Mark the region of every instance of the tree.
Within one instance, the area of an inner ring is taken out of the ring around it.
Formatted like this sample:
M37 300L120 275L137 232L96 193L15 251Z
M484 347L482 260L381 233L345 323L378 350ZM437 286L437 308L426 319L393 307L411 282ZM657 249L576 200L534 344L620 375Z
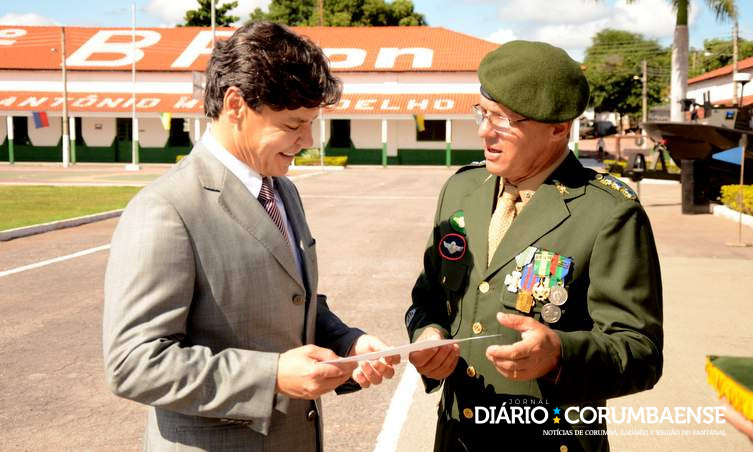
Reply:
M671 101L670 108L672 121L680 121L684 119L680 103L687 95L689 42L687 25L689 0L670 0L676 13L676 22L672 50L671 77ZM717 20L732 19L737 20L737 11L734 0L705 0L707 5L715 12ZM639 0L626 0L628 4Z
M642 109L642 84L640 80L642 73L642 61L646 60L652 75L648 77L647 96L649 105L662 103L662 91L668 80L660 76L669 66L670 50L662 47L654 40L647 40L640 34L620 30L604 29L592 38L592 45L587 49L584 61L585 73L591 88L591 103L595 111L614 111L631 114L639 114Z
M199 8L195 10L190 10L186 12L184 17L185 23L178 26L211 26L211 0L197 0L199 4ZM241 17L229 15L229 11L238 6L238 1L231 1L217 6L218 0L214 0L215 6L215 22L216 26L231 26L240 20Z
M698 75L732 64L733 54L733 46L732 40L712 39L704 41L703 50L691 50L691 62L689 72L689 77L694 77ZM753 56L753 41L747 41L743 39L738 39L738 61Z
M409 0L398 0L388 3L384 0L323 0L324 13L323 26L393 26L426 25L426 20L422 14L415 12L413 2ZM295 26L315 26L320 25L318 6L318 0L272 0L266 13L257 7L251 14L250 21L265 20Z

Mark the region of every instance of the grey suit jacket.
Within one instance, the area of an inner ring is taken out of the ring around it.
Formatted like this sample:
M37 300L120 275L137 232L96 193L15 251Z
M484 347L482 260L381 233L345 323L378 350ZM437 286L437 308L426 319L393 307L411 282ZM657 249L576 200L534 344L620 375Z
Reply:
M304 275L300 275L288 244L258 201L225 166L199 144L186 159L143 190L128 204L115 231L106 273L103 336L104 365L108 382L114 394L151 406L145 438L145 450L227 450L300 451L321 449L320 403L290 399L275 393L278 354L311 342L344 355L362 331L345 326L327 307L325 298L317 297L317 266L315 242L308 227L297 190L287 178L275 178L275 185L283 200L301 256Z

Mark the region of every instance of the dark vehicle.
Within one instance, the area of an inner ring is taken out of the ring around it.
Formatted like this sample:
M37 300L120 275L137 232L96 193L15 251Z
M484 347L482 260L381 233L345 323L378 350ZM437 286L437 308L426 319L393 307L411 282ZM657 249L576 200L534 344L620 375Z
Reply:
M581 122L579 132L580 139L589 139L608 136L618 133L616 127L612 122L604 120L586 120Z

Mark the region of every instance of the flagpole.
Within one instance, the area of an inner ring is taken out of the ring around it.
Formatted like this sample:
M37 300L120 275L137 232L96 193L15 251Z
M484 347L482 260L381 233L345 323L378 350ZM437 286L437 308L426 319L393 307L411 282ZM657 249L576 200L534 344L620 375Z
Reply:
M68 108L67 81L65 35L65 27L61 27L61 56L62 78L63 90L62 137L62 164L64 168L68 168L70 161L70 144L68 122Z
M139 138L138 121L136 114L136 58L135 35L135 1L132 5L132 44L131 48L132 66L131 70L132 80L132 159L132 163L126 166L126 170L137 171L141 168L139 167L138 142Z

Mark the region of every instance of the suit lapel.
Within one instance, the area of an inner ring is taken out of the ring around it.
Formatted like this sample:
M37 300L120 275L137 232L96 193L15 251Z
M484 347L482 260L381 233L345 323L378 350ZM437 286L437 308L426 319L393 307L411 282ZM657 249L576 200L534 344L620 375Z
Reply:
M536 190L535 194L511 225L501 242L484 276L487 277L500 269L518 254L555 228L571 215L566 202L585 193L585 182L582 176L584 168L571 153L541 186Z
M495 194L495 190L497 177L490 174L484 178L478 188L468 193L462 202L462 207L464 212L467 238L469 247L474 259L474 268L480 269L480 273L484 273L483 269L487 267L488 241L488 227L491 217L492 211L492 204Z
M299 250L301 257L301 262L307 284L306 289L311 291L314 286L312 279L312 273L309 267L309 257L305 255L306 251L304 240L306 237L305 231L308 229L305 223L305 214L301 208L300 203L291 182L283 178L275 178L275 186L280 195L285 207L287 218L295 235L291 239L295 247Z
M199 167L199 178L204 188L208 190L220 192L218 203L237 223L264 246L299 285L305 288L289 246L275 224L261 205L241 182L230 171L199 143L192 152L203 163Z

